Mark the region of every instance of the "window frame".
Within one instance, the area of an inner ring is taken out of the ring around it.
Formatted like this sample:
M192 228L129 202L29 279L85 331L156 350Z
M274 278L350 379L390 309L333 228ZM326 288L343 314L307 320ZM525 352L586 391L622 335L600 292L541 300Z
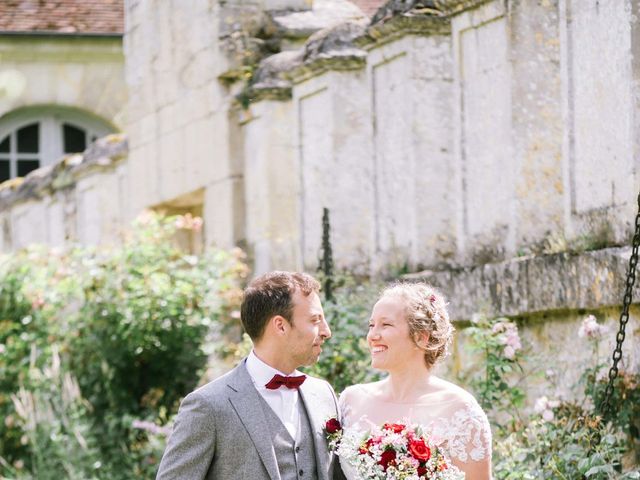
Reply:
M8 136L11 136L9 153L0 153L3 160L9 159L9 168L10 179L17 178L18 162L19 157L29 156L17 153L17 131L24 127L35 123L39 124L38 139L38 153L31 156L38 158L39 168L56 163L69 153L64 153L64 146L63 127L65 123L69 124L84 131L86 135L86 146L90 146L93 137L98 138L118 130L110 123L86 112L66 107L44 106L46 107L30 107L11 112L0 118L0 142Z

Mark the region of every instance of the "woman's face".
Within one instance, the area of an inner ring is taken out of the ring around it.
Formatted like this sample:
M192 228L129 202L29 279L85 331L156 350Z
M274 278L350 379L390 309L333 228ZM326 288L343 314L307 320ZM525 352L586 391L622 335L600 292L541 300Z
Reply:
M367 341L370 348L373 368L387 371L391 371L406 368L415 368L416 362L424 363L424 352L416 346L410 335L409 325L406 319L404 301L399 297L383 297L374 306L369 324L369 331L367 335Z

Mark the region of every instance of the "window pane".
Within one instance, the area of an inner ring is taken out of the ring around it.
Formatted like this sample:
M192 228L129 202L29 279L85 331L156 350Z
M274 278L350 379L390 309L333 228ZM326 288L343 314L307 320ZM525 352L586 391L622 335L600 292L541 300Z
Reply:
M19 160L17 163L17 173L18 177L23 177L33 170L37 169L39 166L39 160Z
M39 153L39 124L35 124L29 125L18 130L17 133L18 153Z
M86 132L81 129L69 124L63 124L64 148L64 153L78 153L83 152L86 148Z
M10 151L10 135L7 135L0 144L0 152L3 153L9 153Z
M0 160L0 182L2 182L9 179L10 177L10 162L7 160Z

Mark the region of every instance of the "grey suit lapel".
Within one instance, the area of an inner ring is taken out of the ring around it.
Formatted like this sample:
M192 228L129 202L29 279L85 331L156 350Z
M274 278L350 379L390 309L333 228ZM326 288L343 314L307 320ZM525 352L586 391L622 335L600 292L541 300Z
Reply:
M272 480L280 480L280 476L276 457L274 452L267 422L260 402L259 393L255 388L243 361L229 377L227 383L230 389L229 399L251 439L263 464Z
M305 383L298 389L301 396L314 434L314 444L318 469L319 480L329 480L329 471L330 453L328 449L324 432L324 425L327 419L321 417L325 409L319 408L321 400L312 386Z

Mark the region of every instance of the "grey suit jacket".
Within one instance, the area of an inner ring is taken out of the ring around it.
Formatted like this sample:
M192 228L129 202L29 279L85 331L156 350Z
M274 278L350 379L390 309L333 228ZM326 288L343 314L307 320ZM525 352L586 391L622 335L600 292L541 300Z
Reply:
M191 393L183 400L176 418L174 427L163 456L156 480L197 480L204 479L231 480L236 479L281 480L267 422L262 409L259 396L247 371L244 360L234 370ZM330 480L333 476L335 455L328 451L324 430L325 421L332 416L338 416L337 400L334 391L326 381L308 376L299 391L305 406L314 434L314 441L319 480Z

